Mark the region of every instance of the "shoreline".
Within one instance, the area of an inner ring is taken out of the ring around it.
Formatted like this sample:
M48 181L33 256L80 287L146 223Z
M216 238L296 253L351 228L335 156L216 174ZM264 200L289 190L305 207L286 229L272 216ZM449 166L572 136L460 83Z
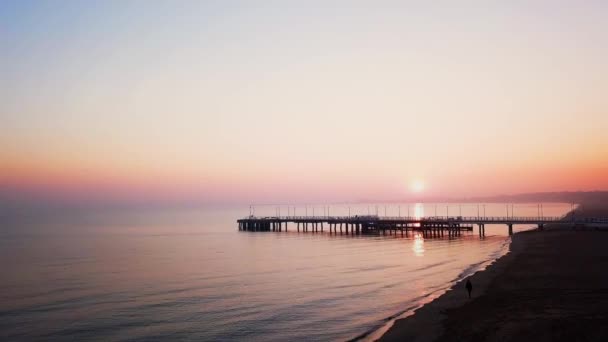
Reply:
M467 277L465 276L450 287L440 296L414 310L414 312L404 317L395 319L392 325L383 329L378 329L385 331L381 334L376 334L374 341L433 341L439 337L443 331L442 323L445 318L445 311L451 309L465 305L469 300L464 289L464 282L470 278L475 287L470 300L482 296L496 272L500 272L509 261L507 258L512 257L518 251L522 249L519 245L525 244L525 241L521 241L517 237L521 234L532 232L532 230L515 233L511 238L508 250L505 254L490 262L486 266Z
M608 232L604 230L594 230L576 231L571 228L547 227L541 231L537 229L515 233L512 237L508 252L483 270L478 271L470 277L473 287L472 299L468 299L463 280L456 283L440 297L416 310L413 315L396 320L376 341L431 341L472 340L478 341L495 340L519 340L532 337L536 340L558 340L563 339L608 340L608 274L604 271L608 266ZM597 215L608 216L608 206L603 204L583 205L567 215L575 214L579 217Z
M508 237L499 251L500 254L494 258L485 260L473 265L473 269L468 272L464 270L454 279L448 283L445 287L428 294L425 301L412 306L401 312L387 318L386 323L380 327L349 340L350 341L361 341L365 342L372 341L378 341L390 330L391 330L397 321L408 319L415 315L419 310L439 300L455 287L459 283L476 274L484 271L511 252L512 237Z

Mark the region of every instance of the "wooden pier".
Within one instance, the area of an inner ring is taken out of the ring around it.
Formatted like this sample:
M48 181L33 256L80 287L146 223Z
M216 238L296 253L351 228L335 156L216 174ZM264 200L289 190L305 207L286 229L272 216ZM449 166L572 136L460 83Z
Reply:
M326 228L329 233L357 234L395 234L399 233L406 234L410 231L420 231L431 236L460 235L462 231L472 231L476 224L480 236L485 236L485 224L501 224L507 227L509 236L513 234L513 226L517 224L536 225L541 229L547 224L554 223L563 223L563 217L474 217L452 216L408 217L385 217L373 215L365 216L275 216L263 217L251 216L237 220L240 231L287 231L290 224L296 231L309 232L324 232Z

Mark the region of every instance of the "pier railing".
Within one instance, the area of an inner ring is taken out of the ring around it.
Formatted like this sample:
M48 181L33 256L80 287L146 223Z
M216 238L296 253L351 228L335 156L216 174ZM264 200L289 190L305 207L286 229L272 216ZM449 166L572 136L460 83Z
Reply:
M505 223L509 222L513 223L524 222L559 222L564 220L564 217L549 217L527 216L504 217L498 216L425 216L421 217L411 216L387 216L365 215L337 216L271 216L252 216L244 217L243 220L268 220L291 221L382 221L394 221L401 222L405 221L414 222L455 222L490 223L494 222L499 223ZM607 223L608 219L604 219Z
M282 231L283 227L287 231L288 223L295 224L298 232L302 226L303 231L308 231L310 226L310 230L314 232L319 231L323 232L323 223L329 224L329 232L342 232L342 226L345 225L345 232L358 234L369 232L388 231L405 233L409 230L417 230L428 231L442 235L446 231L450 234L459 235L462 230L473 230L473 225L477 226L480 237L485 235L485 225L506 225L508 229L508 234L513 235L513 225L537 225L540 230L547 224L564 224L585 225L608 224L608 218L585 218L577 219L565 216L557 217L535 216L425 216L421 217L413 216L379 216L375 215L333 216L251 216L238 220L239 230L256 231Z
M238 220L239 230L252 231L287 231L289 223L295 224L298 232L302 229L302 232L323 232L325 222L330 233L362 234L371 233L380 233L385 234L389 232L396 235L398 231L407 236L408 231L420 231L424 234L429 234L442 237L445 233L451 236L456 236L460 235L462 231L473 231L473 225L450 220L451 221L422 221L418 218L414 217L400 218L388 218L370 215L362 216L270 216L260 217L252 215L246 218Z

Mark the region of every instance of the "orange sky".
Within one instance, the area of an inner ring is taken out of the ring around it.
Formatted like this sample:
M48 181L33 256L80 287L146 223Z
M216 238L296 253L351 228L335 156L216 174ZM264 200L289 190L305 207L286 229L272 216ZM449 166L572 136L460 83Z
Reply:
M37 6L1 5L8 29L0 31L0 41L6 49L0 61L0 117L0 190L9 198L23 193L30 197L84 199L231 202L349 201L363 199L391 200L425 196L463 197L523 192L608 189L608 64L608 11L604 4L486 4L474 7L360 2L349 5L313 2L253 6L246 2L234 7L192 3L179 8L156 4L105 3L95 8L73 3L68 11L46 3ZM421 193L412 193L413 181L425 185Z

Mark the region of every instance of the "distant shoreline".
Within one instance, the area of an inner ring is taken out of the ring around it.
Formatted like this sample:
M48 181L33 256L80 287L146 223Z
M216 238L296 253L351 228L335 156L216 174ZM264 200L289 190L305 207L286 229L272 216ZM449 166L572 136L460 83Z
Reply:
M548 192L521 193L511 194L504 194L488 196L462 197L445 197L441 196L386 200L380 199L359 199L353 203L463 203L525 203L595 203L599 202L604 203L608 203L608 190L596 190L594 191L570 191Z
M555 320L570 319L575 315L584 315L588 299L597 304L595 310L606 313L608 305L608 275L595 276L608 266L608 252L604 246L608 244L608 232L589 231L581 232L548 228L544 231L533 230L517 233L513 236L509 252L484 270L476 273L470 277L474 287L472 298L468 300L463 281L457 283L442 296L418 309L410 316L398 320L377 340L382 341L426 341L520 339L533 333L536 339L558 339L571 334L585 334L592 339L608 337L608 330L604 329L608 317L595 319L582 318L575 322L587 324L584 332L569 323L556 328L549 323ZM601 215L608 216L608 206L604 203L586 203L576 209L574 214L580 217ZM573 297L563 303L557 304L557 298ZM521 316L532 317L526 320L519 320ZM602 260L591 264L589 260ZM556 331L562 335L555 336Z

